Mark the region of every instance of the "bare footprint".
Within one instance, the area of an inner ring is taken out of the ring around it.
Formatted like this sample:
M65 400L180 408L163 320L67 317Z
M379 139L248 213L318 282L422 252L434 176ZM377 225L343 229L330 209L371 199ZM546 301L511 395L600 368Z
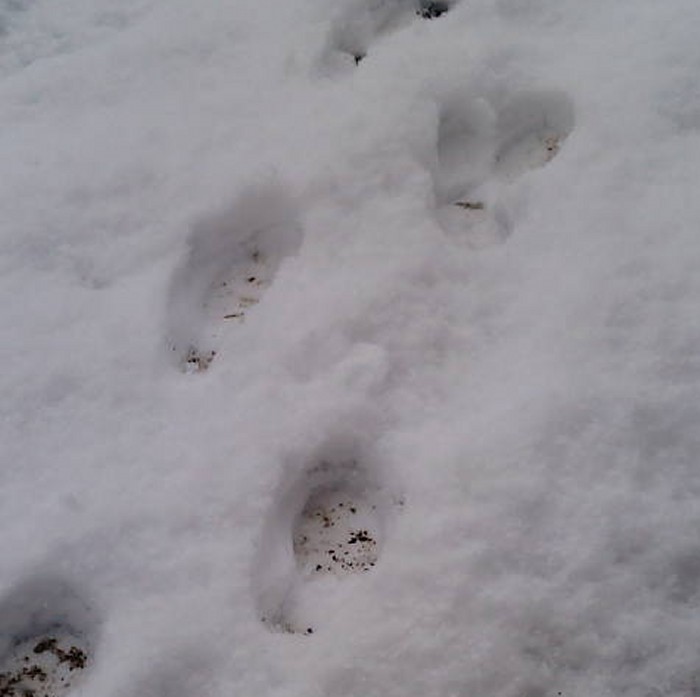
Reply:
M327 587L315 585L323 579L341 579L371 571L380 561L386 515L396 503L378 483L365 462L345 453L338 453L313 466L281 496L263 537L255 587L262 621L272 631L300 634L313 634L316 628L314 620L305 609Z
M574 126L574 109L570 98L561 91L520 92L497 106L482 98L450 102L443 109L438 130L434 189L437 221L448 235L473 247L484 247L504 241L511 234L513 225L502 197L508 186L531 170L543 167L556 156Z
M83 681L93 657L93 641L96 624L88 607L72 588L58 579L40 579L29 582L6 597L0 606L0 696L5 697L27 697L31 695L50 697L62 697Z
M297 252L303 237L297 207L285 189L277 185L252 188L242 193L228 210L204 220L195 226L189 239L189 249L185 262L174 274L170 292L167 316L167 341L169 349L179 367L185 372L200 372L207 369L215 357L224 334L242 323L247 315L261 300L265 291L272 283L278 268L284 258Z

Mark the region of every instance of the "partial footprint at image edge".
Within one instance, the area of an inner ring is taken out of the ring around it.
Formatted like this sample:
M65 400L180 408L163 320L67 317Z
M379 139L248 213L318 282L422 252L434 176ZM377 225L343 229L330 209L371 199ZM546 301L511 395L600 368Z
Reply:
M167 311L167 344L176 364L183 372L193 373L205 371L217 355L221 341L226 332L243 323L247 315L261 300L266 290L272 283L283 259L298 252L303 238L298 209L290 194L280 184L271 184L246 189L228 209L204 219L194 226L188 242L188 253L184 262L173 275Z
M334 62L331 56L346 57L349 64L359 65L366 57L370 47L380 35L386 34L401 26L415 16L429 20L436 19L448 13L457 0L381 0L372 2L367 0L359 0L346 8L344 13L336 20L330 35L328 46L325 52L325 61L331 66Z
M86 678L86 670L92 662L97 622L92 611L76 590L59 578L32 579L8 594L0 604L0 697L63 697Z

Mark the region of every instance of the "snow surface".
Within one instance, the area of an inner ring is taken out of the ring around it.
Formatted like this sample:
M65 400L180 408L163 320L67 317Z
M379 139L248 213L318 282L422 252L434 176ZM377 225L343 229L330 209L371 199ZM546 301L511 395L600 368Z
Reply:
M34 643L53 638L87 653L86 668L66 693L64 663L38 651L56 695L111 697L527 697L688 696L700 694L700 311L700 199L697 182L700 163L700 4L695 0L454 0L443 15L415 0L289 0L285 2L157 0L0 0L0 153L2 385L2 483L0 497L0 689ZM359 563L315 569L343 540Z

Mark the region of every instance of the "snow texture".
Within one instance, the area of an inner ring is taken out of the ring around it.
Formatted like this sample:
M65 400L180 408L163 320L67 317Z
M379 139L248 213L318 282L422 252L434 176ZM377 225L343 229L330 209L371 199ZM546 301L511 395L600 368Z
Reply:
M2 375L0 412L0 696L223 697L690 697L700 695L700 312L700 198L696 194L700 155L700 4L695 0L451 0L291 0L287 2L150 0L0 0L0 311Z

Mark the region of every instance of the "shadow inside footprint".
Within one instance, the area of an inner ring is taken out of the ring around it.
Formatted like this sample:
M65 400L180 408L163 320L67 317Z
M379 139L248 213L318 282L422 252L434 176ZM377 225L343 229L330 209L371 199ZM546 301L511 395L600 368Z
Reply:
M277 184L247 189L230 208L195 225L189 240L189 250L186 260L173 276L167 314L168 346L178 365L184 372L200 372L207 369L217 353L219 342L227 328L243 322L247 314L261 299L265 291L272 283L278 268L285 257L297 253L303 238L297 206L285 189Z
M97 624L89 608L72 587L57 579L42 579L29 582L9 594L0 605L0 697L26 697L30 696L61 697L69 693L83 678L92 658L94 638Z
M574 110L573 103L566 93L558 91L542 91L521 93L511 98L498 113L498 144L495 160L496 175L507 181L515 179L529 170L544 166L555 157L574 126Z
M435 199L438 205L450 204L465 197L470 190L485 181L492 171L496 119L494 111L485 99L453 99L443 107L439 120L437 138L437 162L434 178Z
M351 455L325 458L304 473L280 498L262 539L255 589L262 620L270 630L290 633L313 634L315 620L303 609L323 586L316 587L315 581L325 577L339 579L369 571L379 562L386 516L396 502L391 500L362 460Z

